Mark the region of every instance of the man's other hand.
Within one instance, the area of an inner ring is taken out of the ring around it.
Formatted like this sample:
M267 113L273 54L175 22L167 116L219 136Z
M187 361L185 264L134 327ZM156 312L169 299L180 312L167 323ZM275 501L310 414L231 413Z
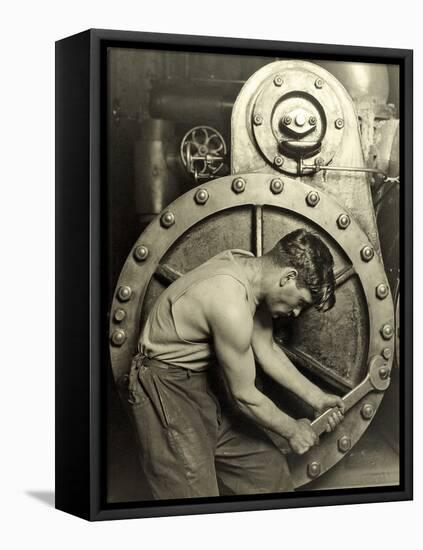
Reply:
M326 432L334 431L343 419L345 410L345 404L343 400L338 396L330 394L322 393L322 394L316 407L315 408L315 416L318 416L327 410L332 408L336 408L328 418L328 422L326 425Z
M289 439L289 444L291 448L295 453L300 455L305 453L314 445L318 443L318 437L311 427L311 422L307 419L301 419L295 421L294 429L294 433Z

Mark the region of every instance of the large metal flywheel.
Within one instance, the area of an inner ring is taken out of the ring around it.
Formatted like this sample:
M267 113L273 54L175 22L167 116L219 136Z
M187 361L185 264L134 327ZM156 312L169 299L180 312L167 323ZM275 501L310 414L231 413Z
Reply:
M194 268L222 250L239 247L260 256L271 248L282 236L300 227L315 231L329 247L334 258L337 287L335 308L326 313L320 313L310 308L288 326L275 325L275 339L295 364L325 390L344 396L348 411L336 432L321 435L321 444L302 456L291 455L290 463L295 485L299 487L316 478L336 464L358 441L373 417L388 386L394 347L394 309L383 265L371 242L349 212L325 192L286 176L262 173L243 173L217 179L189 191L175 201L145 229L133 247L122 269L113 299L110 320L110 345L113 373L118 387L124 390L132 356L136 351L140 329L153 304L165 287L182 274ZM274 384L272 397L282 409L299 418L310 412L299 403L292 403Z

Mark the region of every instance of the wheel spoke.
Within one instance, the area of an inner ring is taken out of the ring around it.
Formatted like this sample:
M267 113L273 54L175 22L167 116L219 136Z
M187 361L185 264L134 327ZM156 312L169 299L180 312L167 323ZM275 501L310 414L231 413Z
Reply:
M356 274L354 267L349 265L341 269L335 273L336 288L338 288L344 284L351 278Z
M167 286L168 286L184 274L165 264L159 264L156 269L154 274L157 279L162 283Z
M254 250L256 257L262 256L263 252L263 210L261 205L255 205L253 214L254 216L253 220Z

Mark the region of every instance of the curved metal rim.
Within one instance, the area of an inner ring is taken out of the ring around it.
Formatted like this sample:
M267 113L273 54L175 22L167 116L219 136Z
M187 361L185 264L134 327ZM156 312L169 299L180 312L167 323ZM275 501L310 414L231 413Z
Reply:
M386 324L394 325L394 314L391 296L381 299L377 299L376 288L381 282L389 287L385 272L379 256L375 253L370 261L363 260L361 250L366 246L373 248L367 237L348 211L327 194L318 191L320 199L317 205L311 207L306 199L310 192L317 193L315 188L291 178L283 177L283 191L276 195L270 190L274 174L247 173L223 177L194 188L177 199L159 216L151 222L133 246L120 275L112 303L112 314L110 318L110 339L116 330L125 331L125 341L119 346L111 344L110 348L113 373L117 384L129 369L128 354L135 352L139 334L139 323L141 308L150 280L163 257L169 249L182 235L199 222L212 215L225 210L241 206L253 205L274 206L306 217L338 243L353 265L362 285L368 307L370 333L369 338L369 357L380 355L387 345L393 345L393 341L384 339L380 330ZM329 451L325 454L324 449L330 445L334 437L327 437L321 446L300 457L296 475L298 487L310 480L307 475L305 461L310 453L314 456L318 453L322 474L342 458ZM198 204L194 198L199 189L207 189L208 199L204 204ZM122 302L117 292L121 286L129 286L131 290L130 298ZM336 223L341 214L348 214L352 222L343 230ZM148 256L143 260L138 260L134 252L140 245L147 248ZM233 181L241 178L245 181L243 192L235 192L232 186ZM160 222L165 213L173 213L174 223L167 227ZM113 312L117 309L124 309L127 317L122 321L114 320ZM357 440L369 425L366 421L356 433ZM373 400L376 409L383 395L375 395L368 398ZM353 417L356 413L357 405L346 416ZM392 358L387 363L391 368ZM185 206L191 204L191 209Z

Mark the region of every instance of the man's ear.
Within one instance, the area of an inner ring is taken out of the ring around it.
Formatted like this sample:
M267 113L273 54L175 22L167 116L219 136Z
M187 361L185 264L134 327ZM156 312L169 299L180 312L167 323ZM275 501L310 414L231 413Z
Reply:
M295 268L287 267L282 270L282 275L281 275L279 284L281 287L285 285L290 279L295 279L298 277L298 273L296 269Z

